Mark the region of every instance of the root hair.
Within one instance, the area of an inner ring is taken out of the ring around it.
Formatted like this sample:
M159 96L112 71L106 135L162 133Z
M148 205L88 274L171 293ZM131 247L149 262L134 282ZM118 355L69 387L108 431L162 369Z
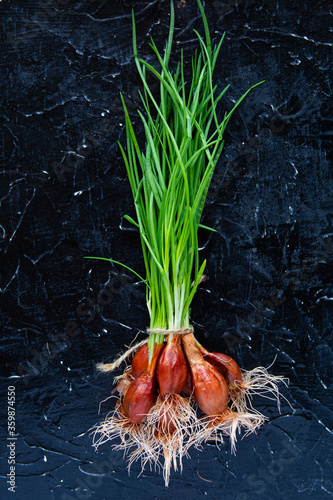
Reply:
M235 455L237 438L243 431L243 437L257 431L268 418L253 407L252 402L253 395L259 395L270 400L276 400L280 412L280 397L286 398L280 394L278 384L288 385L288 379L282 377L269 374L266 368L260 367L242 373L242 381L229 385L229 409L220 415L198 417L198 409L193 396L186 397L176 394L158 395L156 401L142 422L134 424L127 418L123 411L121 399L132 379L131 366L127 366L122 375L115 378L116 387L112 392L118 391L120 393L114 410L108 414L103 422L91 429L93 436L93 444L96 450L103 443L117 441L111 448L122 451L129 462L127 467L129 474L133 463L139 461L141 465L141 474L147 465L152 469L162 469L165 485L168 486L171 468L182 471L182 463L183 457L189 457L189 449L192 445L199 450L206 441L214 441L217 446L224 442L224 438L229 438L231 446L231 452ZM112 370L147 341L137 344L126 352L121 358L111 365Z
M289 381L286 377L271 375L265 367L257 367L249 371L243 371L242 376L242 381L235 384L229 390L232 409L240 413L247 413L251 411L258 413L253 407L252 402L253 395L260 395L260 396L277 402L279 413L281 410L280 397L282 397L290 404L288 400L281 394L278 385L281 383L287 386Z
M258 412L237 412L230 409L220 415L208 417L203 417L201 420L201 428L195 437L196 441L194 444L195 448L200 448L204 442L213 441L218 446L222 443L224 443L224 437L230 438L231 451L234 455L236 451L237 436L244 430L245 432L244 436L256 432L259 427L268 419L265 416Z
M155 404L147 416L147 425L152 429L153 437L153 445L154 451L159 455L158 465L163 471L163 475L166 488L169 483L170 473L172 466L175 471L179 468L182 472L182 460L185 455L189 459L188 450L192 444L193 435L197 434L199 427L199 420L197 416L195 408L193 407L191 398L181 396L177 394L168 394L163 396L159 395Z
M123 411L121 401L118 400L115 410L109 413L101 424L97 425L91 429L93 436L93 445L96 451L99 446L107 442L118 441L118 443L112 445L112 449L124 451L124 457L128 456L128 470L130 470L131 465L140 458L142 471L148 462L154 465L157 461L158 457L151 446L151 438L148 427L144 423L133 424L126 416Z

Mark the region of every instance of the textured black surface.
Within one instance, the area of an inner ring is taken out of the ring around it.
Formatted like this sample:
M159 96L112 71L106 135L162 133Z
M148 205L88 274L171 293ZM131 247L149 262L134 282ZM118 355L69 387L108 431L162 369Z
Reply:
M266 83L253 91L229 123L224 156L218 165L204 214L204 222L218 229L218 234L200 234L202 258L207 258L208 281L201 285L193 304L192 318L198 337L207 348L227 352L245 369L274 362L270 372L289 377L291 386L283 392L293 405L293 410L283 401L280 415L273 401L258 399L254 404L271 419L258 433L239 441L237 456L232 456L227 442L220 450L210 445L191 453L191 460L185 460L183 474L173 472L169 489L165 489L161 475L149 469L138 478L139 466L134 466L129 478L121 452L112 452L107 444L95 454L87 431L113 407L112 399L98 406L109 395L113 377L95 374L95 363L115 358L134 337L143 338L148 321L143 285L106 263L82 260L86 254L115 258L143 273L138 234L121 221L123 213L133 214L133 204L117 141L124 141L123 113L118 92L123 91L135 124L140 84L134 67L131 44L131 8L136 11L140 55L151 59L148 44L150 34L162 50L168 31L169 1L97 0L2 0L0 4L1 22L1 180L0 184L1 306L1 409L1 442L7 444L7 385L16 386L16 494L7 491L9 448L1 447L1 498L32 499L192 499L324 499L332 497L332 267L332 13L326 0L219 0L206 2L205 9L214 37L228 31L214 78L220 89L232 83L220 110L227 109L250 85L265 78ZM176 41L173 53L174 61L183 47L187 62L197 46L192 28L202 29L195 0L178 0L176 6Z

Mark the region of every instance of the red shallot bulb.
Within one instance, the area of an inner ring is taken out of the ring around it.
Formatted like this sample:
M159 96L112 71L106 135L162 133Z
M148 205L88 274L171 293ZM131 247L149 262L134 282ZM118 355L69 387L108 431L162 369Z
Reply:
M193 392L192 376L190 367L188 363L189 362L186 362L187 368L187 374L185 383L183 388L182 391L186 396L190 396Z
M171 341L169 340L160 357L158 362L156 376L159 387L160 394L163 395L176 393L179 394L182 390L186 381L187 373L187 367L185 357L181 345L180 335L174 335Z
M214 352L210 352L203 348L199 347L200 350L206 360L217 368L231 385L237 382L242 382L242 374L240 369L237 363L230 356L220 353Z
M138 423L142 421L153 405L154 403L156 391L156 386L155 377L147 373L143 373L132 382L127 390L123 400L123 409L125 414L132 423Z
M134 378L136 378L140 376L146 369L148 365L149 353L148 344L146 343L137 350L134 355L132 361L132 374Z
M205 360L200 352L193 334L183 335L183 344L188 362L189 362L192 374L192 379L194 391L194 396L199 407L206 415L211 416L219 415L227 410L229 395L227 382L221 374L215 367Z
M131 382L124 396L122 406L123 404L123 411L132 423L140 423L145 417L155 402L156 390L156 382L155 375L157 362L164 345L155 343L152 360L143 373Z

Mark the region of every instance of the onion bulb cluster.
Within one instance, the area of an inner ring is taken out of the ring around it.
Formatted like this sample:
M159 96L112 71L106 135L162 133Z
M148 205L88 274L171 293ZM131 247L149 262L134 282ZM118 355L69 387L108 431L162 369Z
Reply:
M175 333L165 344L155 344L152 360L148 364L148 345L145 344L138 349L133 358L130 372L126 370L126 378L130 382L126 390L122 388L120 392L123 392L122 405L123 412L132 423L139 423L144 419L154 404L158 395L163 396L171 394L182 394L186 397L192 397L202 412L208 416L217 416L227 411L229 398L229 385L233 390L241 388L242 376L240 368L232 358L220 353L211 353L198 344L193 334L180 335Z
M122 375L115 378L118 395L115 410L108 415L104 422L94 429L94 443L96 447L103 443L118 438L118 443L114 445L114 449L123 450L128 457L129 469L134 461L140 460L142 469L148 464L162 466L166 486L168 485L171 467L182 469L182 458L189 455L189 450L192 446L198 447L208 440L213 440L218 443L228 436L234 453L238 434L243 430L246 434L256 431L267 418L252 407L252 394L273 395L279 403L278 382L285 382L284 378L270 375L265 368L260 367L248 372L242 371L233 358L221 353L207 351L196 339L193 333L182 335L176 333L165 336L165 341L154 345L153 352L149 355L148 342L141 345L135 352L130 365L125 369Z

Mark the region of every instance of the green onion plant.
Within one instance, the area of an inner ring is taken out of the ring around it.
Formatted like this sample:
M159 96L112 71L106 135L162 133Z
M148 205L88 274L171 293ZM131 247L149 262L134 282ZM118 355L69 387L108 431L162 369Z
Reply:
M114 447L129 455L129 468L134 461L141 459L142 470L148 462L152 466L164 462L162 466L166 486L168 485L171 466L176 469L192 445L199 446L210 438L219 443L222 435L230 437L231 447L234 452L237 433L244 429L246 433L255 432L267 418L252 407L252 394L276 396L279 405L278 382L284 382L284 378L270 375L265 368L259 367L247 372L242 370L232 358L222 353L210 353L196 339L190 323L191 302L204 273L206 261L200 262L198 239L198 228L215 231L201 224L202 214L212 176L223 151L225 130L233 113L251 90L262 82L253 85L239 99L230 111L220 112L221 101L229 86L219 92L213 82L213 75L224 37L213 47L201 0L197 0L204 26L205 38L195 31L200 46L191 60L191 75L185 70L183 50L174 71L169 68L173 41L175 14L172 2L169 34L163 56L151 38L150 46L156 57L156 67L138 57L135 18L133 13L133 46L135 63L144 88L140 94L143 110L138 112L143 126L145 139L144 148L140 146L124 99L121 95L125 115L126 145L118 143L125 163L134 201L136 218L125 215L126 219L139 229L146 274L143 278L133 271L145 283L147 305L150 317L148 341L144 341L131 348L113 363L99 365L99 371L111 372L134 352L132 362L116 380L119 397L115 409L95 431L95 447L119 437L121 443ZM159 81L159 96L154 95L148 83L149 72ZM119 264L129 267L115 260L100 258Z

